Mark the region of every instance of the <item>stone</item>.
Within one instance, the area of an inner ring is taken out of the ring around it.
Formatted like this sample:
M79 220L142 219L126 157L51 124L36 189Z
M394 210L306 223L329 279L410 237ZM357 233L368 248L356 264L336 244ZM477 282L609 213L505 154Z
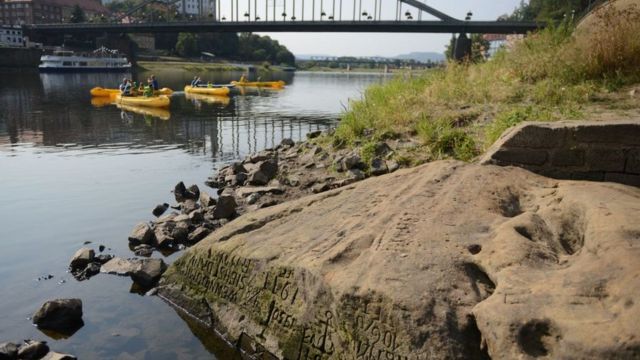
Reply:
M115 256L108 254L101 254L97 256L95 256L94 261L100 264L103 264L111 260Z
M187 214L188 215L200 207L194 200L189 199L184 201L181 205L181 209L183 214Z
M635 359L640 345L637 322L640 317L640 258L637 251L640 238L640 210L637 189L623 185L550 179L518 167L485 166L454 161L437 161L403 170L401 175L381 176L323 193L304 197L238 217L184 252L165 273L157 294L179 305L203 321L210 321L232 343L246 345L281 358L358 359L381 353L380 358L407 359Z
M25 360L36 360L41 359L49 353L49 348L46 342L40 341L27 340L18 350L18 359Z
M169 204L165 203L161 204L159 204L153 209L152 214L157 217L159 217L169 208Z
M149 257L152 255L153 251L153 247L150 246L145 244L141 244L143 245L139 245L134 248L134 254L137 256ZM101 267L101 271L103 270Z
M306 134L306 137L309 139L313 139L319 137L322 133L322 131L318 130L316 131L312 131Z
M359 169L350 169L348 172L351 178L357 181L362 180L366 178L366 174L362 171Z
M237 196L243 198L255 193L260 194L260 195L269 193L274 194L280 194L284 193L284 189L279 186L266 186L262 187L243 187L236 189Z
M552 153L551 164L555 166L580 166L584 165L585 161L585 151L582 149L558 149Z
M188 242L192 244L194 244L205 238L210 232L211 234L211 230L203 226L196 228L194 231L189 234L188 238Z
M140 259L126 259L115 257L113 259L106 263L102 265L100 271L103 273L116 275L123 276L128 276L140 266ZM143 246L149 246L147 245L140 245Z
M375 176L381 175L387 173L388 169L385 161L379 158L375 158L371 161L370 170L371 174Z
M218 199L218 201L212 215L213 215L214 219L227 219L232 217L236 213L237 204L234 197L226 195L221 195Z
M251 171L248 175L247 181L252 185L265 185L269 183L269 181L275 177L278 171L278 164L276 159L271 159L269 160L263 161L256 164L257 168Z
M0 343L0 360L10 360L17 359L18 347L19 346L14 343L10 342Z
M91 277L100 273L101 264L96 262L92 262L91 264L90 262L78 277L80 279L87 279Z
M349 154L345 156L344 156L342 161L344 170L348 170L361 167L361 159L359 155L355 154Z
M153 244L154 240L154 233L150 226L146 223L142 222L136 225L130 234L128 239L130 243L135 244L141 244L139 243L148 244Z
M210 196L207 192L201 191L200 194L200 198L199 198L201 206L206 207L213 206L216 204L216 200Z
M173 222L174 220L179 214L173 212L171 213L160 217L154 222L157 224L161 224L169 222Z
M82 318L83 314L82 307L82 300L73 298L71 299L58 299L45 302L36 313L32 316L32 322L41 329L51 330L62 333L66 333L71 330L76 331L79 325L82 326L83 322Z
M284 138L283 140L282 138L280 145L289 147L293 147L295 144L295 142L290 138Z
M105 250L105 246L103 245L99 245L98 250L100 251L98 252L103 252Z
M45 360L77 360L77 357L73 356L74 355L60 353L54 352L50 352L42 359Z
M344 161L344 157L342 156L338 156L334 159L333 164L333 168L338 172L343 172L347 170L345 167Z
M324 182L320 183L318 183L313 186L312 187L311 189L313 193L319 193L327 191L330 189L330 185L328 183Z
M400 166L398 162L391 160L387 160L386 163L387 168L389 173L394 172L400 168Z
M159 279L162 274L166 269L166 265L162 259L143 259L140 265L135 270L130 273L130 275L133 281L144 288L149 288L154 286Z
M204 215L202 210L193 210L189 215L190 222L196 224L202 222L204 219Z
M246 202L248 205L252 205L255 204L260 198L262 196L258 193L251 193L250 195L246 197Z
M154 229L154 233L156 240L156 245L161 248L170 248L175 244L175 240L172 236L172 231L175 226L164 225L162 226L158 226Z
M88 264L94 260L95 253L93 249L87 248L82 248L78 250L73 256L70 262L70 267L71 271L84 269Z
M192 185L187 189L181 180L174 188L174 195L176 202L180 203L188 199L193 200L198 200L199 196L199 190L197 185Z
M257 163L268 160L274 157L273 153L269 151L263 151L256 153L249 156L249 161L252 163Z
M188 227L181 226L178 226L174 227L171 233L171 237L174 239L175 243L183 243L188 240L187 239L189 232ZM202 218L200 221L204 220L204 217L201 212L200 215Z
M601 171L624 172L626 161L624 151L620 149L602 148L590 148L587 152L585 161L590 171Z

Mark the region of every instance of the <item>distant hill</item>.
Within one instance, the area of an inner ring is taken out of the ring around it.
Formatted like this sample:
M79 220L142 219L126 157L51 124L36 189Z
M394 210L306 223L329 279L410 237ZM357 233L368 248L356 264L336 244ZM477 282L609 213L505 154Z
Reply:
M408 60L411 59L421 62L426 62L430 60L433 62L439 62L445 60L445 56L443 53L431 52L412 52L408 54L397 55L396 58Z

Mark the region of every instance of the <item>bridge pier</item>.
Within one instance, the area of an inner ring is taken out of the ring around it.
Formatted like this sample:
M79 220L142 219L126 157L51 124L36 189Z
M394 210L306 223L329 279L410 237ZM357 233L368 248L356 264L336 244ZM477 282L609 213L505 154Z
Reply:
M466 58L468 58L471 56L472 44L472 40L467 37L466 33L460 33L457 37L454 47L453 52L453 56L456 61L462 61Z

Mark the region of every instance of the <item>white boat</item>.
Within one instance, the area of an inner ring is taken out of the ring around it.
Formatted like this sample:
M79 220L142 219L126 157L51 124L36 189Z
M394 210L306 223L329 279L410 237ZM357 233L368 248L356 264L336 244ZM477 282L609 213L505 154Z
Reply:
M72 51L59 49L54 51L52 55L43 55L40 60L39 68L41 72L88 72L92 71L99 72L123 72L131 70L131 63L123 56L119 54L117 50L112 50L102 47L90 53L75 53Z

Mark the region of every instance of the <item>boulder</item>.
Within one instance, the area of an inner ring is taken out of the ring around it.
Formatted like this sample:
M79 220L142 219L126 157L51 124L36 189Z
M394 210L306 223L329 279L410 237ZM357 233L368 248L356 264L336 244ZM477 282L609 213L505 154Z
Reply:
M252 193L246 197L246 203L249 205L255 204L260 198L262 196L258 193Z
M395 161L391 160L386 161L386 163L389 173L393 172L399 169L400 167L399 163Z
M152 210L152 214L157 217L159 217L169 208L169 204L165 203L161 204L159 204Z
M270 151L260 151L260 152L250 155L248 160L252 163L258 163L263 161L268 160L274 157L274 153Z
M277 174L278 170L278 164L276 159L271 159L257 163L257 168L251 171L248 175L248 182L252 185L264 185L268 184L270 180L274 178Z
M188 228L189 227L181 226L178 226L174 227L171 233L171 237L173 238L176 243L183 243L188 240L187 239L189 233Z
M156 239L156 243L158 247L163 248L170 248L175 244L175 240L172 235L172 231L175 226L175 224L168 225L158 226L154 229L154 234Z
M268 193L275 194L281 194L285 191L282 187L278 186L264 186L262 187L243 187L236 189L235 193L236 193L238 197L242 198L247 197L252 194L260 194L260 195Z
M100 270L103 273L112 274L122 276L128 276L140 266L141 260L137 259L125 259L116 257L111 260L103 265ZM140 245L143 246L149 246L147 245Z
M192 232L188 235L188 241L189 243L194 244L205 238L210 232L211 234L211 230L204 226L202 226L197 228Z
M348 173L351 179L353 179L357 181L362 180L366 178L366 174L362 171L359 169L354 168L349 170Z
M73 256L70 263L70 268L72 271L84 269L88 264L94 260L95 253L93 249L86 248L82 248L78 250Z
M199 198L201 206L204 207L214 206L216 204L216 200L210 196L207 192L202 191L200 192L200 196Z
M78 327L83 325L82 315L83 315L81 299L57 299L48 301L32 316L32 322L42 329L51 330L62 333L66 333L70 331L75 331Z
M130 234L128 239L130 243L135 244L153 244L154 240L154 233L150 226L146 223L142 222L136 225Z
M324 182L320 183L316 183L311 189L313 193L319 193L327 191L330 189L330 185L328 183Z
M237 206L234 196L222 195L218 199L218 201L212 215L213 215L214 219L227 219L232 217L235 213Z
M347 155L343 157L342 162L342 167L344 170L348 170L358 168L360 168L362 164L360 156L352 153Z
M133 281L144 288L149 288L154 286L162 274L166 269L166 265L162 259L143 259L141 263L130 275Z
M111 260L115 256L108 254L100 254L94 258L95 262L96 262L99 264L103 264Z
M381 175L387 173L388 169L385 161L379 158L375 158L371 161L370 170L371 174L375 176Z
M74 356L69 354L64 354L51 351L42 359L45 360L77 360L77 357Z
M180 203L188 199L193 200L198 200L199 196L199 189L196 185L192 185L187 189L183 182L179 182L174 188L174 195L176 202Z
M308 139L312 139L316 138L322 134L322 131L318 130L317 131L313 131L306 134L306 136Z
M12 360L17 359L18 347L19 346L11 342L0 343L0 360Z
M634 359L640 348L637 326L640 309L635 303L640 295L640 259L638 252L640 237L640 190L619 184L549 179L517 167L484 166L453 161L438 161L306 197L240 216L184 252L165 273L158 293L205 321L211 321L232 342L275 354L280 358L356 359L361 358L391 359Z
M183 214L189 214L195 210L199 208L199 206L196 202L195 200L187 199L181 203L181 209Z
M25 360L38 360L43 358L49 352L49 348L46 342L40 341L27 340L18 350L18 359Z
M291 147L295 145L295 141L290 138L283 138L280 143L281 146Z
M152 255L153 251L153 247L150 246L145 244L137 245L134 249L134 253L136 256L149 257ZM101 270L102 272L102 267Z

